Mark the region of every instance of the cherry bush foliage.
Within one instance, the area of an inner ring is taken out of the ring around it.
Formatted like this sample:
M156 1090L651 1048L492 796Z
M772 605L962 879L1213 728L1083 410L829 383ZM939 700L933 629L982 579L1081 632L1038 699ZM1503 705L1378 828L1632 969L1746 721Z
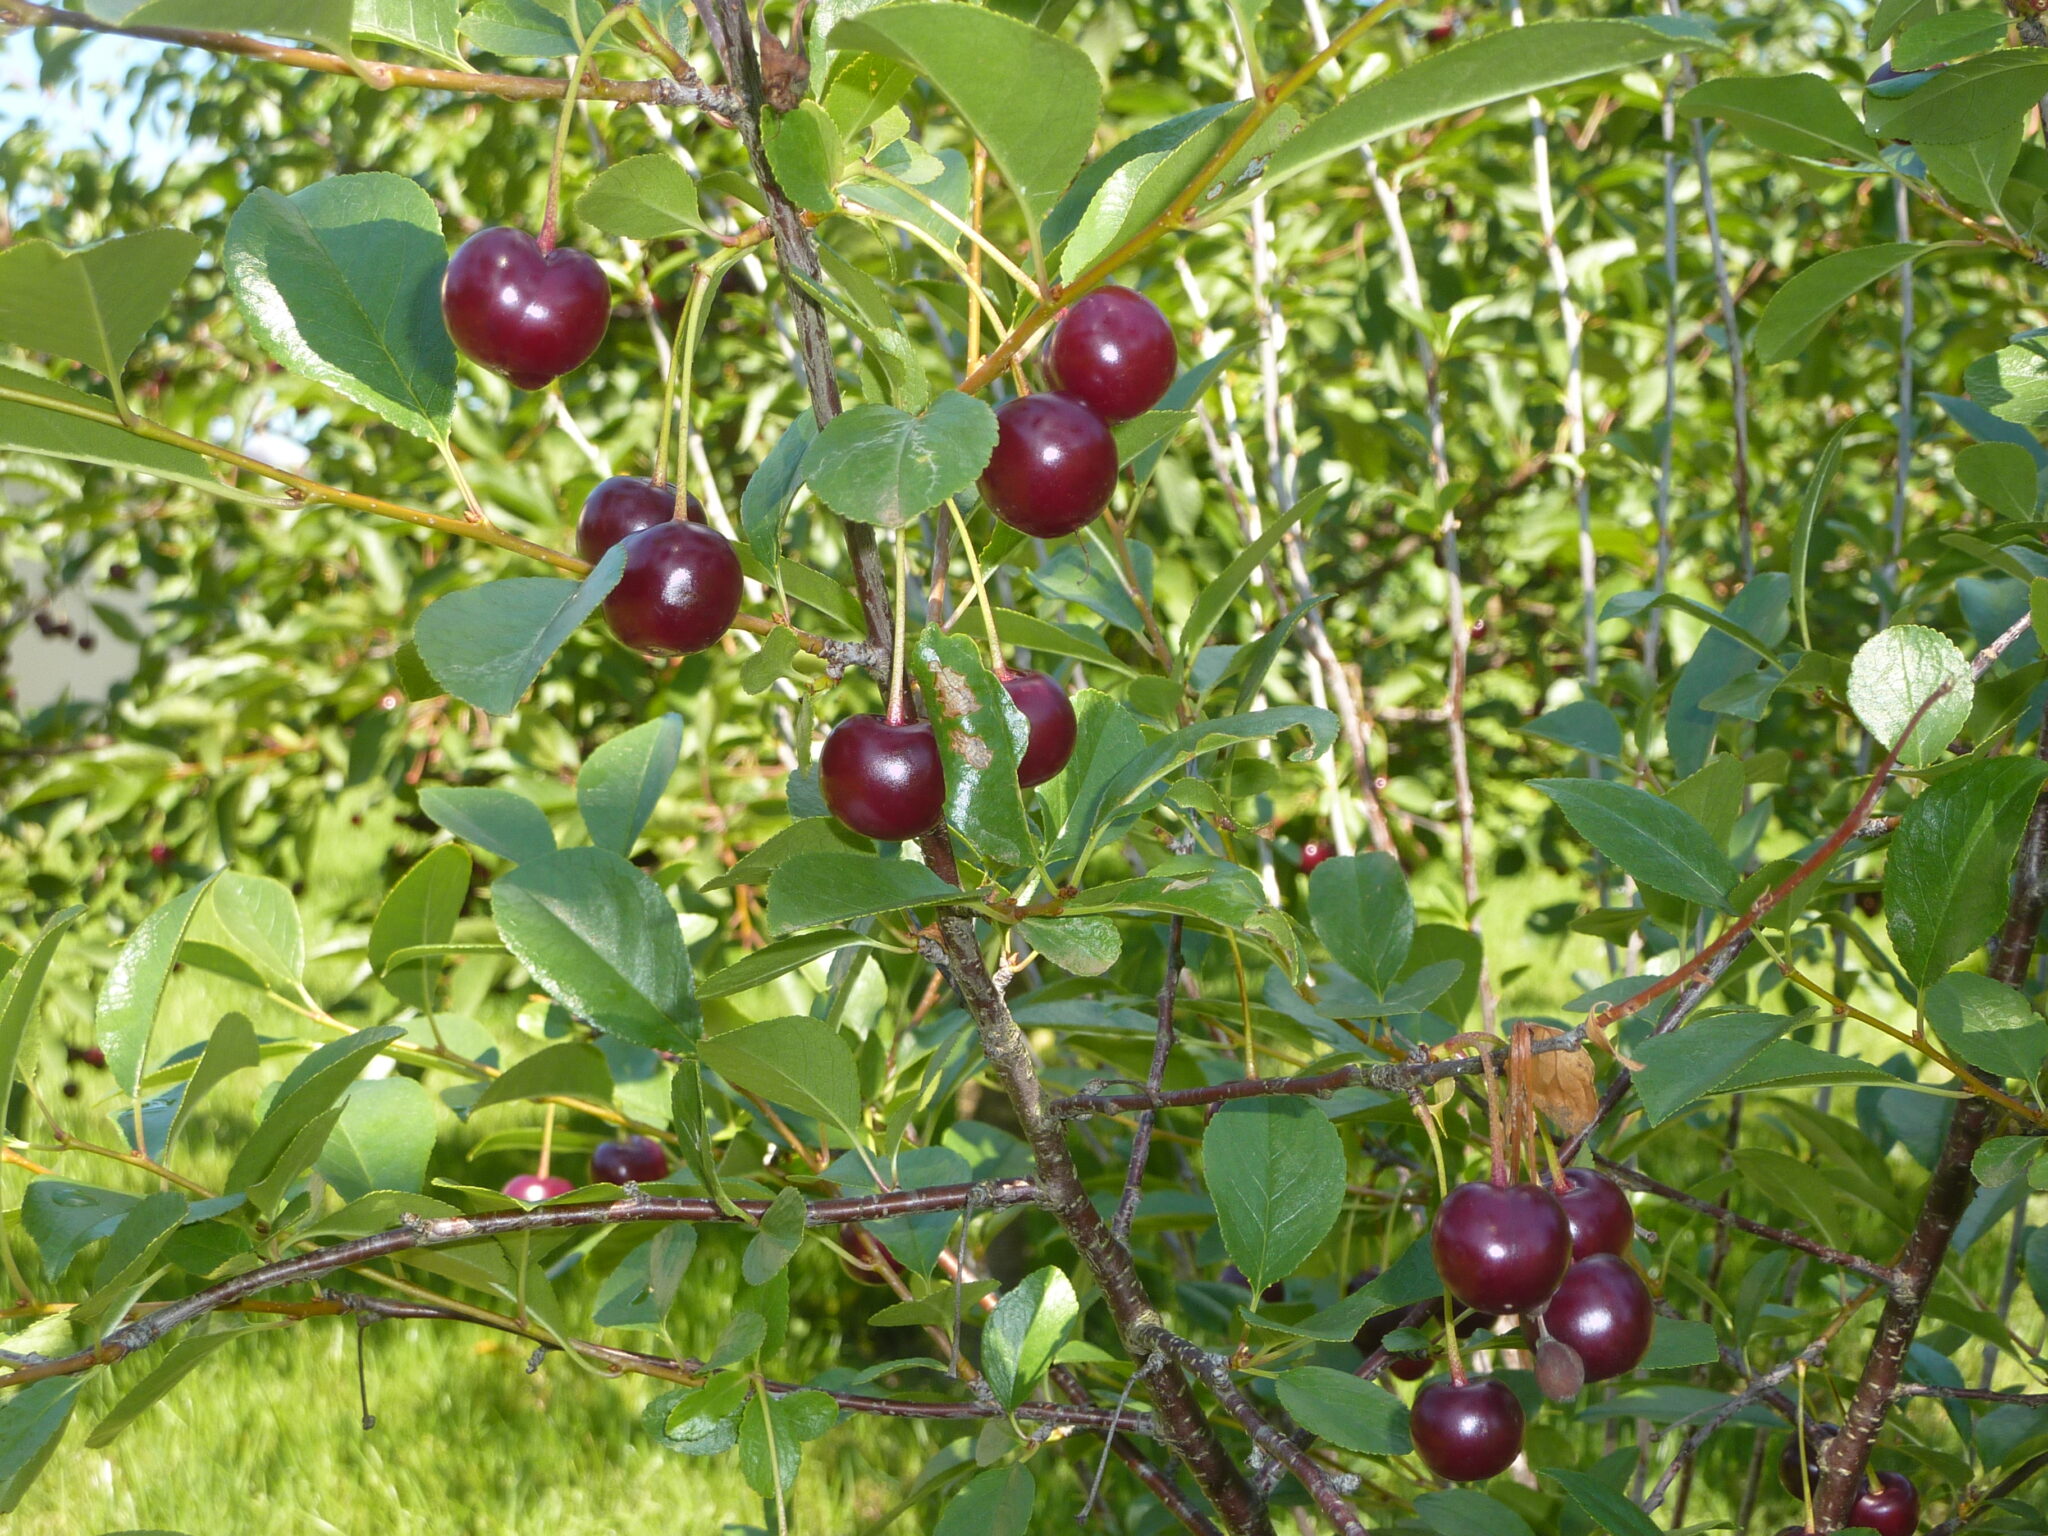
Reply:
M0 707L6 1201L0 1508L32 1513L44 1464L105 1443L246 1332L401 1317L519 1334L556 1370L618 1374L619 1409L677 1457L735 1456L771 1530L811 1530L795 1480L807 1447L855 1413L927 1421L940 1448L902 1495L927 1530L1336 1531L2042 1530L2048 1449L2048 1114L2036 944L2048 892L2042 534L2048 351L2028 325L2048 247L2048 33L2019 1L1461 7L833 0L759 21L733 0L347 0L1 4L61 90L109 32L144 37L119 102L173 157L58 150L32 125L1 144L0 617L15 636L131 645L135 664L104 700ZM1143 292L1178 338L1178 376L1115 433L1110 509L1059 538L999 520L976 488L1063 312L1108 282ZM500 225L593 257L612 307L591 359L531 393L460 358L439 302L451 250ZM612 638L630 541L590 563L570 552L585 497L616 473L687 491L747 577L733 627L694 655L649 657ZM1630 1195L1602 1242L1494 1307L1434 1213L1453 1184L1468 1207L1525 1164L1533 1181ZM829 814L819 751L836 723L880 707L934 721L944 826L879 844ZM1075 705L1077 741L1061 772L1024 788L1010 666L1048 673ZM784 1376L820 1287L867 1325L829 1369ZM1485 1393L1493 1441L1446 1447L1449 1391ZM1645 1333L1619 1346L1570 1294L1600 1287ZM737 1254L736 1295L692 1284L693 1259Z

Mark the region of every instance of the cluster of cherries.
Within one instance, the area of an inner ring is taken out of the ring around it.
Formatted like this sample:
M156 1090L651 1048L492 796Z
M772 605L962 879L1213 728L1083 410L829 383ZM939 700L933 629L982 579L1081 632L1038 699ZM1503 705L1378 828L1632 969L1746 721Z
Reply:
M994 515L1028 535L1049 539L1079 530L1106 509L1118 478L1118 453L1110 425L1149 412L1165 394L1177 370L1176 340L1159 308L1132 290L1111 286L1087 295L1063 315L1046 353L1049 391L1015 398L998 412L998 438L979 486ZM580 511L576 533L577 554L592 565L622 542L626 551L622 574L602 606L617 639L644 652L684 656L713 646L733 624L743 596L742 569L730 542L708 526L698 500L654 479L614 475L593 488ZM491 227L467 239L450 259L441 301L449 333L464 355L523 389L538 389L586 363L604 337L610 314L609 285L594 258L510 227ZM831 731L820 756L820 787L828 809L846 826L869 837L897 842L935 831L943 821L945 785L932 726L900 712L849 716ZM1058 683L1042 672L1010 669L998 660L998 678L1030 726L1018 780L1027 789L1055 777L1070 758L1078 730L1072 704Z
M630 1182L644 1184L658 1181L667 1176L671 1165L663 1147L651 1138L637 1134L599 1144L591 1153L589 1164L589 1182L623 1186ZM501 1187L504 1194L525 1204L540 1203L570 1192L575 1186L566 1178L542 1172L516 1174Z
M1876 1473L1877 1487L1865 1486L1851 1507L1847 1525L1876 1531L1877 1536L1913 1536L1919 1524L1920 1498L1916 1485L1904 1473L1885 1471ZM1779 1467L1782 1484L1793 1498L1804 1501L1819 1484L1822 1474L1819 1457L1826 1441L1840 1433L1840 1425L1825 1422L1807 1425L1805 1467L1801 1469L1800 1440L1796 1436L1788 1440L1781 1454ZM1778 1536L1811 1536L1808 1526L1787 1526Z

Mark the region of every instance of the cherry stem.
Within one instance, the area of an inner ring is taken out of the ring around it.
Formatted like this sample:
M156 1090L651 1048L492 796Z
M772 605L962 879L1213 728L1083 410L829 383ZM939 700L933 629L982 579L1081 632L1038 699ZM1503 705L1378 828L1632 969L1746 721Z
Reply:
M904 705L904 670L906 622L907 561L905 534L899 529L894 541L895 577L894 627L888 701L886 718L891 725L902 725L906 720Z
M709 289L711 268L721 263L700 264L692 273L691 287L680 328L681 354L678 364L672 349L671 364L679 368L677 440L674 517L686 517L686 486L689 475L689 450L692 421L694 354L701 329L704 298Z
M687 297L677 319L669 350L668 365L664 377L661 413L651 479L655 486L667 484L668 460L678 376L682 368L685 337L689 319L689 305ZM693 294L696 275L693 271Z
M949 498L946 503L958 532L973 586L973 597L977 602L983 617L992 666L999 680L1015 675L1004 661L994 611L987 594L986 583L967 523L954 498Z
M537 242L544 255L554 249L558 224L560 183L568 136L573 122L581 83L598 44L607 32L635 8L638 0L621 0L593 28L579 50L564 91L562 108L555 137L542 223Z
M552 1149L552 1143L556 1120L557 1106L551 1103L546 1108L544 1116L538 1162L538 1177L545 1178L549 1175Z
M1449 1371L1455 1386L1464 1387L1469 1383L1458 1343L1456 1327L1456 1305L1450 1292L1447 1288L1444 1293L1444 1333Z
M1499 1041L1491 1034L1472 1033L1454 1037L1444 1044L1451 1046L1476 1044L1483 1075L1488 1114L1488 1132L1490 1155L1490 1180L1496 1188L1506 1188L1511 1181L1511 1170L1496 1067L1493 1058L1493 1049Z

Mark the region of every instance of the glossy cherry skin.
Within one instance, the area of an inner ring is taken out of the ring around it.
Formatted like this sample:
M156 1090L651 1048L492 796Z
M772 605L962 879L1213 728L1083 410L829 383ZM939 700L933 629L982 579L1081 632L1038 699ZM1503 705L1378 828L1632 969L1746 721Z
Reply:
M945 785L936 738L929 724L915 720L893 725L881 715L862 714L841 721L828 736L819 758L821 792L828 809L843 824L862 835L885 841L904 841L935 830L943 821Z
M1430 1355L1419 1353L1396 1354L1389 1357L1387 1369L1395 1378L1405 1381L1416 1381L1428 1374L1432 1364Z
M1325 861L1336 854L1336 847L1328 842L1311 840L1301 846L1300 866L1304 874L1310 874Z
M659 1143L648 1137L634 1135L601 1143L591 1152L590 1173L592 1181L624 1186L626 1182L649 1183L665 1178L670 1168L668 1156Z
M557 1176L534 1173L525 1173L513 1177L502 1187L502 1193L516 1200L529 1204L539 1203L569 1192L574 1186L567 1180Z
M1177 368L1174 332L1156 305L1131 289L1111 285L1096 290L1075 303L1061 319L1046 353L1046 372L1054 388L1077 399L1108 422L1120 422L1152 410L1171 385Z
M1847 1524L1866 1527L1880 1536L1914 1536L1919 1521L1920 1501L1917 1489L1910 1479L1902 1473L1886 1471L1877 1473L1880 1487L1876 1492L1865 1488L1851 1507Z
M1438 1272L1456 1299L1475 1310L1498 1313L1529 1311L1547 1300L1563 1279L1572 1259L1570 1226L1562 1206L1546 1187L1529 1183L1500 1187L1484 1182L1470 1182L1453 1189L1439 1208L1431 1232L1431 1248Z
M1054 679L1040 672L1026 670L1013 673L1003 679L1003 688L1025 717L1029 727L1028 745L1019 764L1019 784L1027 789L1043 783L1061 773L1071 757L1077 738L1077 719L1068 694Z
M1575 1349L1585 1366L1585 1381L1594 1382L1618 1377L1633 1369L1647 1351L1654 1325L1654 1302L1646 1286L1629 1262L1611 1254L1597 1254L1574 1263L1540 1314L1546 1332Z
M631 535L675 518L675 487L655 484L647 478L614 475L594 487L583 504L576 527L576 547L579 557L593 565L614 545ZM685 495L685 519L700 526L706 523L703 507L694 495Z
M493 226L469 238L451 257L443 278L442 307L446 325L458 349L477 364L502 375L522 389L536 390L587 362L605 336L610 312L609 284L597 262L584 252L561 248L544 253L534 237L521 230Z
M1807 1424L1807 1480L1811 1487L1818 1488L1822 1473L1818 1456L1828 1440L1840 1432L1839 1425L1824 1421ZM1788 1438L1781 1452L1779 1465L1781 1484L1793 1498L1805 1498L1806 1488L1802 1486L1799 1456L1799 1439L1795 1436Z
M1032 537L1052 538L1071 533L1089 523L1107 507L1116 483L1118 466L1115 440L1101 418L1078 400L1060 393L1040 393L1012 400L998 411L998 441L980 480L980 491L997 518Z
M1625 1195L1615 1183L1591 1169L1574 1168L1565 1172L1569 1188L1556 1194L1565 1211L1571 1229L1573 1258L1584 1259L1598 1253L1626 1256L1634 1235L1633 1212Z
M625 644L644 651L679 655L700 651L716 643L730 627L739 610L743 591L741 566L729 542L720 534L692 522L670 520L632 535L625 543L625 566L617 584L603 601L605 617L614 634Z
M1424 1385L1416 1394L1411 1411L1410 1427L1415 1451L1432 1473L1454 1483L1486 1480L1509 1468L1522 1450L1525 1420L1519 1401L1508 1387L1493 1378L1475 1378L1463 1386L1441 1377Z

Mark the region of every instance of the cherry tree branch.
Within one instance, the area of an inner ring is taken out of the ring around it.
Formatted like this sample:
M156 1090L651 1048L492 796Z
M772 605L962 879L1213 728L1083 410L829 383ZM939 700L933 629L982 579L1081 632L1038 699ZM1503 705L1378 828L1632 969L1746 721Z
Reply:
M1893 1393L1894 1400L1910 1398L1934 1398L2042 1408L2048 1408L2048 1393L2029 1393L1924 1384L1906 1384L1898 1387Z
M1175 1008L1180 982L1184 920L1178 915L1170 920L1164 978L1158 998L1155 1042L1147 1079L1147 1094L1157 1097L1175 1038ZM1148 1105L1141 1113L1132 1137L1124 1188L1110 1225L1116 1241L1127 1245L1139 1200L1156 1117L1156 1107Z

